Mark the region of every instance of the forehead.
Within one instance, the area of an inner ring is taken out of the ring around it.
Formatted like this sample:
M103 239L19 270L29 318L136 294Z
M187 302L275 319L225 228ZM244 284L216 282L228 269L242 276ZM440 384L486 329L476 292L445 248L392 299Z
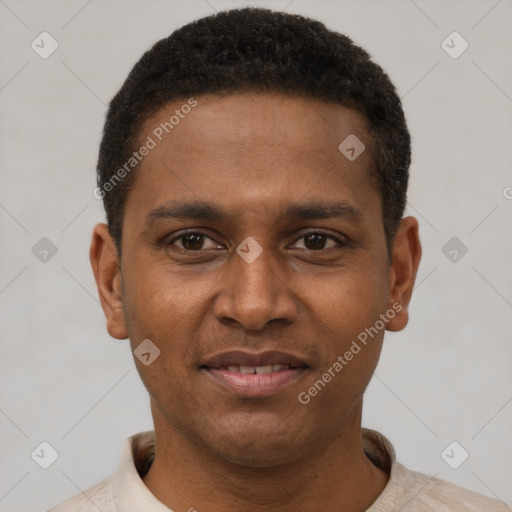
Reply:
M367 128L364 117L358 111L330 102L326 102L311 98L273 93L238 93L227 96L204 95L192 100L188 99L173 102L162 108L145 122L140 133L144 136L152 133L158 142L171 141L184 148L193 147L194 151L200 151L205 145L220 142L246 151L263 146L271 146L293 148L297 151L317 151L328 150L330 154L347 135L356 132L362 138L366 138ZM203 142L202 146L197 145L198 140ZM193 101L196 106L188 107Z
M151 139L153 147L144 158L136 172L135 195L138 203L147 203L147 207L177 199L211 200L247 209L251 205L255 208L265 209L279 201L295 202L302 198L330 196L328 200L344 200L361 196L362 189L370 187L369 172L373 164L368 151L363 151L357 159L351 160L339 150L340 143L355 136L368 147L370 142L364 117L354 110L335 104L307 98L284 95L275 93L253 94L244 93L227 96L200 96L191 100L186 98L165 106L145 122L140 132L139 143L143 144Z

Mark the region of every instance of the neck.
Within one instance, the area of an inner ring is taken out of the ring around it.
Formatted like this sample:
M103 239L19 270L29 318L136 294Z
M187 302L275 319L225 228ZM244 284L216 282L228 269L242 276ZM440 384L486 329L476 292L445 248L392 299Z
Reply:
M157 442L155 459L149 471L143 478L145 484L160 501L173 510L207 510L211 512L222 512L246 509L256 512L268 511L285 512L300 510L343 510L349 512L366 511L385 487L388 477L386 473L372 464L363 452L361 429L361 403L321 451L304 458L299 453L295 461L280 466L267 468L255 468L244 466L220 459L199 444L168 424L154 411L155 429Z

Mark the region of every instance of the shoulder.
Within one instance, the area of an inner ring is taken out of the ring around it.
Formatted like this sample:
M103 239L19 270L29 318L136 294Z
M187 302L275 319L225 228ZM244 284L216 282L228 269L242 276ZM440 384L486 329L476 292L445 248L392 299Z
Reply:
M99 509L103 512L119 512L114 501L114 496L112 486L113 476L75 496L69 499L53 508L49 512L98 512Z
M512 511L512 508L501 501L482 495L446 481L417 472L409 470L399 463L395 463L396 482L396 501L399 509L405 512L441 511L466 512L505 512Z

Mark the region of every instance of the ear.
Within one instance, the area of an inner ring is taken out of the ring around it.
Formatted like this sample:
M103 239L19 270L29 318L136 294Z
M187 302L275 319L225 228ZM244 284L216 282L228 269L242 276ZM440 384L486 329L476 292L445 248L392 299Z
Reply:
M419 238L418 221L413 217L406 217L402 221L393 243L391 268L390 272L389 295L389 307L396 311L396 315L387 323L386 329L390 331L399 331L405 328L408 322L408 307L410 302L422 251Z
M125 339L128 337L125 324L121 280L121 272L119 259L116 247L106 224L99 224L94 228L90 250L90 260L97 286L102 307L106 318L107 330L112 337L118 339Z

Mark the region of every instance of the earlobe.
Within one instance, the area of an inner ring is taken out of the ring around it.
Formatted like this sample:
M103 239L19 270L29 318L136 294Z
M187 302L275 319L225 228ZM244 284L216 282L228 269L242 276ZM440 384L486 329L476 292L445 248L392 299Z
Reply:
M128 338L125 324L121 280L121 271L116 247L106 224L102 223L95 227L93 232L90 250L90 260L96 282L101 303L106 319L107 329L110 335L117 339L124 339Z
M413 217L406 217L403 220L393 243L391 268L390 272L389 307L393 309L396 313L393 319L388 322L386 329L390 331L399 331L405 328L408 322L408 308L412 294L418 268L421 258L421 244L419 238L418 221Z

